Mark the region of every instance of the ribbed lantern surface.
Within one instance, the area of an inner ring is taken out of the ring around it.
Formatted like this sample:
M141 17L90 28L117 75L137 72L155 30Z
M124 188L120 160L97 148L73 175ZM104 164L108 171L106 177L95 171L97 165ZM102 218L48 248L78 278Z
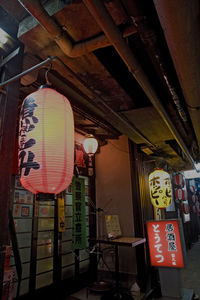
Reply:
M67 188L71 182L73 174L74 162L74 122L72 108L67 98L51 88L40 88L39 90L27 96L23 102L20 115L19 134L19 158L20 180L24 188L34 193L52 193L56 194Z
M165 208L170 205L171 205L172 201L172 188L171 183L170 176L168 173L161 169L155 169L149 176L149 185L151 201L153 205L154 206L158 208Z

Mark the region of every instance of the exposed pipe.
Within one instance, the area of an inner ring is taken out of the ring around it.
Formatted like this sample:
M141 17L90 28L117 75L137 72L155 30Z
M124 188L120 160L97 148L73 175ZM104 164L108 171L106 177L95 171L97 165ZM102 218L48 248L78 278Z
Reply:
M155 68L159 74L170 96L176 107L176 111L170 102L169 104L176 115L178 122L176 122L177 129L181 134L184 139L187 143L188 146L192 144L197 146L196 138L190 124L189 123L188 116L174 87L171 79L167 70L167 67L165 63L161 52L159 46L158 40L155 32L148 23L147 17L143 16L142 12L134 2L137 1L131 1L123 0L124 5L131 16L134 23L137 29L139 35L147 50L149 56Z
M144 72L134 56L131 50L126 43L121 37L120 33L114 22L106 9L102 1L98 0L83 0L83 1L87 7L114 47L127 66L129 70L135 78L141 87L166 124L179 145L185 154L189 162L195 167L195 163L190 153L181 137L163 106L156 93Z
M94 94L97 101L103 105L110 114L111 112L111 116L115 116L114 117L115 122L120 123L124 125L128 128L129 132L129 138L132 139L130 134L135 134L139 136L142 140L152 147L155 148L157 147L146 137L132 124L129 123L124 117L120 115L107 105L105 101L96 93L90 89L84 81L67 66L63 63L61 59L60 59L56 56L52 56L38 64L26 70L7 80L1 83L0 82L0 87L3 87L30 73L31 72L36 70L42 67L42 66L55 59L61 64L74 76L78 79L81 84L82 84ZM74 91L75 98L79 98L80 96L75 92ZM81 102L88 102L87 100L82 97ZM73 93L73 91L69 86L68 91L70 88L70 93L74 94ZM97 107L96 110L100 110ZM110 122L112 126L112 121L110 121ZM125 132L121 131L121 132L125 134ZM120 131L119 127L118 130Z
M109 39L103 34L98 37L92 39L87 41L74 44L72 42L67 35L65 31L62 30L48 14L44 8L41 4L39 0L18 0L21 5L32 15L38 20L38 21L49 33L65 54L72 57L76 57L97 49L111 45ZM155 149L157 147L146 137L132 124L121 115L116 112L109 107L104 100L92 91L96 98L115 119L119 124L119 122L125 126L126 126L129 131L129 137L131 140L131 135L134 134L138 135L143 141ZM136 27L132 25L124 30L122 37L127 37L132 34L136 32ZM60 60L61 63L83 84L91 91L85 83L77 75Z
M98 6L100 9L100 16L97 15L97 20L99 24L102 28L109 40L114 46L126 64L130 71L136 79L143 89L164 120L167 125L190 162L190 163L194 164L193 159L183 141L160 102L155 101L157 98L155 91L152 88L146 76L137 62L133 55L131 51L122 38L121 34L112 20L104 6L98 1L93 1L94 6ZM45 10L41 4L39 0L18 0L25 9L30 13L39 21L42 26L44 26L49 33L66 55L73 56L73 50L76 54L76 48L85 48L78 44L73 46L72 42L67 35L54 21L48 14ZM113 113L118 118L127 126L141 137L146 139L146 142L154 146L150 141L146 138L135 128L127 121L117 113L114 110ZM102 100L104 105L111 111L112 109ZM90 50L88 48L87 51L91 51L97 49L92 46ZM90 1L85 0L84 3L90 5ZM104 17L103 16L103 22L101 19L102 9ZM112 29L109 35L110 30L109 28L110 24ZM106 23L105 21L105 14L106 16ZM105 22L105 26L103 26Z
M146 143L150 146L154 148L156 148L156 146L144 135L140 132L138 128L137 128L127 120L126 119L126 118L113 110L95 91L91 90L91 89L81 78L81 77L74 72L67 66L58 58L57 57L58 60L65 68L66 69L83 85L95 96L95 99L97 103L101 103L107 111L111 114L111 118L114 117L114 121L118 124L117 129L122 133L126 134L122 129L121 132L119 127L124 126L129 130L129 134L127 134L130 139L133 140L131 136L132 134L136 134L139 137ZM111 119L108 121L112 124L113 123Z
M34 16L41 25L46 29L53 39L68 57L78 57L83 55L89 52L91 52L100 48L106 47L111 45L111 44L107 37L103 33L95 37L82 41L76 43L72 42L72 41L63 28L61 28L47 12L40 2L39 0L18 0L21 5L33 16ZM123 37L125 38L137 32L135 25L131 25L126 28L122 34Z
M156 68L158 70L162 77L163 82L164 82L173 101L181 118L185 125L187 130L189 129L188 119L185 111L182 106L179 98L172 84L169 76L167 70L166 66L157 42L157 38L155 33L154 30L147 25L147 21L145 17L132 17L133 21L136 26L138 30L138 32L142 41L148 50L149 57L150 57Z
M148 22L147 17L143 15L143 12L139 6L136 0L131 1L129 0L122 0L126 10L130 15L133 21L139 35L146 48L148 49L148 54L153 63L158 71L161 75L164 82L167 87L168 91L172 98L179 114L182 120L185 124L187 131L189 128L189 124L187 124L188 120L187 115L184 109L181 104L180 100L171 81L163 58L157 42L157 37L155 32Z
M52 56L43 61L28 69L20 73L5 81L0 83L0 87L3 87L17 80L33 71L35 71L42 67L42 66L55 59L58 59L57 56Z
M200 54L200 28L199 15L200 5L199 0L188 1L186 0L175 0L154 0L154 4L167 42L168 46L180 83L188 109L193 126L197 139L200 148L200 128L199 124L200 116L200 110L191 109L199 106L200 102L199 100L200 96Z

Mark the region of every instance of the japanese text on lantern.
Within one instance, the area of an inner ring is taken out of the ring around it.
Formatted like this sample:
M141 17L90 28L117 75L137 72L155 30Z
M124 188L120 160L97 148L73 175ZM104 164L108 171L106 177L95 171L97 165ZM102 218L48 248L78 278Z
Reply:
M37 104L35 104L35 100L31 97L28 97L23 104L20 115L20 121L19 142L19 158L20 162L19 166L20 170L20 177L22 173L22 169L26 169L24 171L24 176L28 176L31 169L31 168L35 169L39 169L40 165L36 162L33 161L35 157L35 155L32 150L31 152L29 149L27 154L27 150L36 144L36 140L32 138L31 138L27 140L27 133L35 129L35 124L39 123L38 122L38 118L34 115L34 111L37 106ZM28 158L27 156L28 153Z
M177 220L169 220L165 221L147 221L147 228L149 244L151 263L152 266L179 267L184 267L183 257L182 252L179 229L179 225Z
M172 197L172 191L171 186L170 175L166 172L161 169L155 169L149 176L149 184L151 201L154 206L160 208L164 208L170 205L171 205Z

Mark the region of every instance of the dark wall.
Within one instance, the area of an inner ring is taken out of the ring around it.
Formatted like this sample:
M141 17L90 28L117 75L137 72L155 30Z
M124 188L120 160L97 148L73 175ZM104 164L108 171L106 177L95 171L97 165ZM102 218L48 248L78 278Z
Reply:
M134 219L135 237L147 237L146 230L146 221L153 219L154 215L149 193L148 181L148 177L149 173L153 170L154 166L151 162L147 160L143 154L139 152L137 145L136 145L129 140L130 154L131 171L132 191L133 211ZM149 288L151 289L154 284L154 278L156 277L155 281L157 281L157 277L150 265L149 253L148 248L148 243L147 243L136 248L137 269L138 277L138 282L142 290L147 292Z

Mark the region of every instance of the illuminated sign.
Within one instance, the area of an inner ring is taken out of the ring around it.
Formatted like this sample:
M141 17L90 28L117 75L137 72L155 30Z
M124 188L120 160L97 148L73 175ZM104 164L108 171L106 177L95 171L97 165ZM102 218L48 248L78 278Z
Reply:
M168 173L161 169L155 169L149 176L149 185L151 201L154 207L160 208L162 209L167 207L171 205L172 201L172 188L170 179L170 175Z
M164 220L160 221L147 221L147 228L149 245L150 257L152 266L157 266L183 268L184 264L181 243L179 229L179 225L177 220Z

